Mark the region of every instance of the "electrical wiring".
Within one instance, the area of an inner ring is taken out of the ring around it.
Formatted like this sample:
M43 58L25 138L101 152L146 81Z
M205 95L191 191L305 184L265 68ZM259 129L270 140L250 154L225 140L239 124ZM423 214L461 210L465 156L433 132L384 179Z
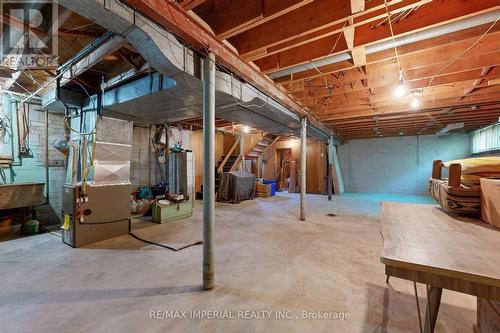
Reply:
M391 17L392 15L389 11L387 0L384 0L385 7L387 15L388 15L388 19L390 31L395 53L400 75L400 79L405 83L405 79L403 74L403 70L401 65L399 53L398 51L393 28L392 21Z
M500 19L500 16L496 18L496 19L486 31L473 43L463 51L455 56L452 60L434 75L431 78L429 82L428 87L430 87L434 81L437 76L438 76L453 64L460 58L468 52L478 44L494 27Z
M89 163L82 171L82 193L85 194L86 192L86 187L88 179L90 172L94 165L95 153L95 136L97 121L94 122L94 128L89 132L84 132L78 131L72 128L70 124L68 124L68 118L72 117L66 112L64 119L64 123L67 129L81 136L83 140L87 139L84 137L91 136L91 157ZM87 95L90 102L92 99L93 106L95 110L97 110L97 106L95 102L91 97L88 91L83 85L76 81L73 81L82 88ZM81 117L83 122L84 116L82 111ZM67 105L63 102L67 110Z
M82 192L86 194L86 185L88 180L88 176L90 172L94 165L95 155L95 132L92 132L91 137L91 156L90 161L88 166L86 166L83 172L82 181Z

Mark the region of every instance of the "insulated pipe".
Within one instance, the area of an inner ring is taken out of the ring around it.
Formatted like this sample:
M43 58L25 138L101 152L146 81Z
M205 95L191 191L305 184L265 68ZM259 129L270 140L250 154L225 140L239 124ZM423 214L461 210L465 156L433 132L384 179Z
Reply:
M489 23L494 21L500 17L500 10L496 10L491 12L450 23L436 27L427 29L411 34L395 38L395 43L392 39L366 46L365 50L367 55L397 47L432 38ZM309 69L313 69L347 60L351 60L351 56L347 50L345 52L321 59L271 73L268 75L273 79L300 72Z
M306 182L306 137L307 117L302 117L301 120L300 144L300 155L301 153L300 162L301 166L300 171L300 220L305 222L305 204Z
M77 157L78 151L78 146L75 142L71 141L68 141L68 145L73 149L70 150L71 162L71 183L72 185L76 185L77 181L77 168L78 166L77 161L78 155Z
M214 230L215 192L215 176L214 172L215 162L215 54L209 53L204 62L203 99L203 141L204 145L203 182L203 280L203 289L208 290L214 288Z

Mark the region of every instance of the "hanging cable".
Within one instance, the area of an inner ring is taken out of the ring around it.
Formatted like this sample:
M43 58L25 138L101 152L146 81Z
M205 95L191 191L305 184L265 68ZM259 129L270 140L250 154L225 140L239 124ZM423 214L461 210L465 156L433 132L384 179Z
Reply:
M400 76L401 77L404 83L404 76L402 75L403 71L400 60L399 53L398 51L393 28L392 21L391 17L392 15L389 10L387 0L384 0L385 7L388 18L389 25L391 36L393 43L395 54L399 69Z
M478 44L494 27L499 20L500 16L496 18L496 19L492 24L478 39L462 52L458 54L445 66L434 75L431 78L429 82L428 87L430 87L434 81L437 76L438 76L453 64L460 58L468 52Z
M136 235L131 232L129 232L129 235L142 242L160 247L168 249L172 251L177 252L190 247L198 245L202 245L203 243L202 241L198 241L184 246L179 248L175 248L164 244L157 243L147 240L144 239Z

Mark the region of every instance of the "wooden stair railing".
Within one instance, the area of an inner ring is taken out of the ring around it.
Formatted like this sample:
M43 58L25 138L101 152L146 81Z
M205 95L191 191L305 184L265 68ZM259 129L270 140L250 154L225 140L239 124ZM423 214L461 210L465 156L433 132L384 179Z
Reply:
M237 171L238 168L240 163L241 163L243 156L244 155L240 154L234 163L230 170L231 172L233 171Z
M234 143L230 149L225 156L225 157L217 169L217 173L222 173L225 165L236 148L239 144L241 139L241 136L238 136L237 140ZM234 168L234 165L233 166Z

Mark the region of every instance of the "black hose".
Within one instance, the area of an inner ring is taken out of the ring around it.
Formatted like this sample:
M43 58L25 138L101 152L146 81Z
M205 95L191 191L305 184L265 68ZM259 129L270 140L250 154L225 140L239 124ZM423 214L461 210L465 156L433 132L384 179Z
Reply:
M168 249L172 251L177 252L190 247L203 244L203 242L202 241L198 241L194 243L178 248L177 249L166 245L153 242L139 237L131 232L129 232L129 236L130 235L136 239L145 243Z

